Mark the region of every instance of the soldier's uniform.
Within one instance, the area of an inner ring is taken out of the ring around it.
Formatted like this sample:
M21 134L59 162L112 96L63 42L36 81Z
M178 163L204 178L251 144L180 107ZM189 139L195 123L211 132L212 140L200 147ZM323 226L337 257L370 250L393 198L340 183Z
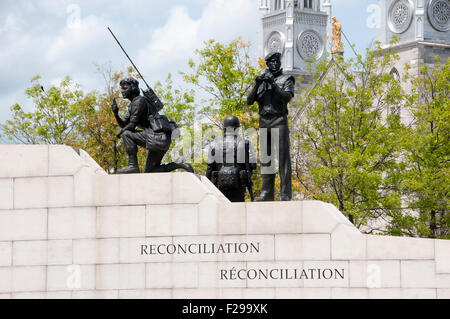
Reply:
M245 195L248 184L249 173L251 179L251 172L256 169L256 158L250 142L238 135L238 127L226 127L224 136L216 139L210 143L206 175L221 192L232 202L245 202ZM236 117L233 122L239 121Z
M172 133L169 121L165 116L157 114L160 107L155 101L159 101L153 91L151 91L149 100L143 96L139 95L132 100L128 107L128 112L122 120L122 126L127 128L122 134L123 142L129 158L129 167L118 171L118 173L139 173L139 169L137 157L138 150L138 146L146 148L148 152L145 169L145 173L171 172L177 169L184 169L190 172L194 172L192 168L188 163L172 163L161 165L162 160L169 148L172 141ZM127 81L136 85L137 81L129 78ZM162 123L166 123L164 127L159 126Z
M145 147L145 135L144 131L150 127L150 124L148 118L148 109L147 104L143 96L139 95L132 100L128 107L128 111L123 120L124 124L127 125L130 123L134 124L131 130L126 130L122 136L124 144L127 154L132 155L136 155L138 151L138 146ZM136 130L137 127L141 130Z
M267 150L267 156L278 155L279 167L281 195L282 200L290 200L292 197L292 192L290 146L290 140L288 122L288 103L277 94L271 84L264 82L260 84L257 91L256 100L259 106L260 123L260 129L267 129L267 137L266 142L261 138L261 151ZM274 199L274 194L275 172L268 174L264 174L264 169L275 164L268 160L264 161L262 158L262 196L260 200L270 201ZM273 74L275 83L284 91L291 93L292 97L294 96L295 82L295 78L291 75L284 74L281 68L277 73ZM278 129L278 140L272 141L272 129ZM266 56L267 61L273 57L276 53ZM279 146L273 150L272 146Z

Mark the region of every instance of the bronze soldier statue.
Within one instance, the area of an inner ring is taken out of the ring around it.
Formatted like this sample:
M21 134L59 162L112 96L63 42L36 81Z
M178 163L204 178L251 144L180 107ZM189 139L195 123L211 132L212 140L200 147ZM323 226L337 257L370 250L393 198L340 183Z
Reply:
M273 52L268 54L265 58L268 68L264 74L256 77L255 84L250 93L247 100L248 106L257 102L259 106L261 136L263 135L262 131L267 129L267 139L263 138L260 139L261 143L260 148L262 155L265 151L271 158L261 158L262 166L262 191L261 196L257 201L274 201L275 171L268 168L274 166L273 159L274 155L279 157L279 170L281 186L281 201L289 201L292 199L291 163L290 152L290 141L288 123L288 104L294 96L295 78L290 75L284 74L281 65L281 54L277 52Z
M252 173L256 168L256 159L251 145L249 141L239 136L240 120L235 116L228 116L224 121L224 136L216 139L210 144L207 165L206 175L221 192L232 202L245 202L245 198L246 188L248 188L253 201L253 195L251 177Z
M117 134L117 138L122 137L129 159L129 165L127 168L118 170L116 174L127 174L140 173L137 156L138 146L145 147L148 151L145 173L171 172L177 169L183 169L189 172L194 172L191 165L186 163L173 163L161 165L161 161L171 145L172 139L172 132L175 128L176 124L157 112L161 107L154 104L159 101L153 91L149 92L145 92L150 98L140 95L139 82L133 78L121 80L120 84L122 97L131 101L128 107L128 111L126 115L123 119L119 116L119 110L115 98L112 105L112 110L117 121L121 129Z

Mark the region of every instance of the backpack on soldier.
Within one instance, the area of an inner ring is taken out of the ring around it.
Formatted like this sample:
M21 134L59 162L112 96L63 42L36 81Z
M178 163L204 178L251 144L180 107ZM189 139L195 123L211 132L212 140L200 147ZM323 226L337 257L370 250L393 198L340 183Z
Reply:
M237 162L237 138L235 135L234 146L234 161L233 166L225 166L226 162L226 153L225 140L223 143L223 163L221 168L218 173L217 180L217 187L221 190L230 190L237 189L241 187L240 178L240 169L236 166Z
M150 87L149 90L142 90L143 94L144 97L148 105L149 109L149 115L151 114L155 114L162 110L164 107L164 105L153 90Z
M179 137L179 128L176 122L159 113L163 109L164 105L152 89L150 89L143 92L148 109L148 119L150 124L150 128L146 130L147 134L146 141L146 148L150 150L154 150L167 151L170 147L172 140Z

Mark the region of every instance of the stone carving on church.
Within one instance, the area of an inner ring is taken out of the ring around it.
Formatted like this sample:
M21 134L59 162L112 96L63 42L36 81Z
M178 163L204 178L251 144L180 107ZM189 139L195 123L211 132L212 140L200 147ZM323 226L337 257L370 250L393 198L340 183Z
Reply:
M295 12L294 19L295 23L300 24L314 25L321 26L326 26L327 24L327 16L312 16L312 15L301 12Z
M450 30L450 0L432 0L428 7L428 17L431 24L436 30L443 32Z
M342 26L340 22L338 21L336 17L332 17L332 25L333 29L332 34L332 38L334 46L332 49L332 53L340 53L344 51L342 43Z
M263 23L266 28L275 26L284 25L286 22L286 16L281 14L279 15L264 17L263 19Z
M297 43L297 48L300 55L304 60L308 60L317 59L322 55L323 49L323 44L319 34L312 30L306 30L300 34Z
M277 52L283 54L284 52L285 42L285 38L283 34L277 31L274 31L268 36L265 49L266 53L267 54L271 52Z
M411 24L413 17L413 10L414 6L411 0L398 0L393 2L390 8L389 13L388 24L391 31L395 33L403 33L407 31Z

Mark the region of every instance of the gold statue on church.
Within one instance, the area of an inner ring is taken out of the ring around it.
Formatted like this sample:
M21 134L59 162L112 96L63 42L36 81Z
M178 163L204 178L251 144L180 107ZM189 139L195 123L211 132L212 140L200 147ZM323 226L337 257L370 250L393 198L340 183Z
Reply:
M332 53L341 53L344 51L342 43L341 34L342 36L342 26L340 22L338 21L336 17L332 17L333 23L332 21L333 31L333 42L334 46L332 49Z

